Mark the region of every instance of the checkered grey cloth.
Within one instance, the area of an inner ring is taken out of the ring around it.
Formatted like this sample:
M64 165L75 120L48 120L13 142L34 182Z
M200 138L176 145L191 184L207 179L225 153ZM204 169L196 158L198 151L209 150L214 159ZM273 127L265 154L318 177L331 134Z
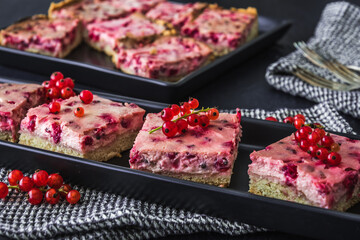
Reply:
M322 14L321 19L316 29L314 37L309 40L308 45L320 53L330 58L334 58L343 64L350 65L360 66L360 8L347 2L335 2L327 5ZM301 96L313 101L320 103L327 102L333 105L338 110L358 118L360 117L360 94L359 90L350 92L329 90L331 89L312 86L296 77L291 73L295 67L297 65L327 79L337 82L341 81L328 71L316 66L302 56L298 50L279 60L268 67L266 75L267 82L275 88L294 95Z
M52 206L46 203L35 206L29 204L24 193L11 190L9 196L4 200L0 200L0 235L18 239L104 239L147 239L177 234L187 234L199 232L215 232L232 236L264 231L265 229L243 223L239 223L200 214L174 209L164 206L139 201L122 196L93 190L82 186L74 186L81 194L81 201L75 205L69 205L66 201L62 201L58 204ZM242 109L242 116L263 119L268 116L273 116L280 119L300 113L304 115L309 122L319 122L328 129L341 132L351 133L352 129L349 125L336 111L331 105L324 103L308 109L281 109L271 112L258 109ZM8 169L1 168L0 173L0 181L6 182Z

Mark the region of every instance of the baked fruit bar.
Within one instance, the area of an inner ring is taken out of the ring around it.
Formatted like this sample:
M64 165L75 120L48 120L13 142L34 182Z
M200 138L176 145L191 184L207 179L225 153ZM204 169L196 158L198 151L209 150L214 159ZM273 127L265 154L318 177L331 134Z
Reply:
M103 51L110 56L124 48L134 48L140 44L145 44L151 42L166 31L165 27L159 24L152 22L143 15L139 13L134 13L127 17L123 18L99 22L93 23L87 25L84 34L84 38L87 43L94 48L100 51Z
M331 134L332 140L340 146L337 154L331 153L333 157L323 161L318 158L323 154L322 150L317 150L316 155L311 155L307 152L302 150L295 139L294 135L289 136L277 142L270 145L263 150L254 152L250 156L252 162L249 166L248 173L250 177L250 188L249 192L260 195L330 209L344 211L352 206L360 200L359 196L360 190L359 178L360 162L360 141L337 135ZM306 147L304 142L301 143L302 148ZM314 149L308 149L310 153ZM339 154L341 161L339 163ZM314 147L317 148L319 144ZM331 143L332 141L326 140Z
M179 29L186 23L196 18L207 5L206 3L192 3L184 4L168 2L164 2L159 4L148 12L147 11L146 17L161 22L170 24L177 29Z
M57 152L83 158L99 161L105 161L119 155L123 151L131 148L135 138L143 123L144 110L134 104L124 104L111 101L94 95L94 100L88 104L83 104L78 96L72 97L63 101L58 100L61 106L59 114L50 113L48 104L44 104L38 107L29 110L26 117L21 123L21 134L19 143L22 144ZM84 110L84 115L80 117L75 116L74 110L81 106Z
M201 128L200 126L190 127L186 133L172 137L165 136L161 131L157 131L150 134L149 131L164 124L159 114L148 113L144 125L137 137L130 153L130 168L156 173L181 179L219 186L228 186L230 182L232 171L237 154L238 145L242 132L239 119L236 114L221 113L218 119L210 122L209 126L205 128Z
M258 27L257 10L250 7L246 9L232 9L230 10L221 8L216 5L211 5L206 9L193 21L187 22L181 29L181 34L185 36L192 37L209 45L213 50L215 55L221 56L227 54L243 44L255 38L258 33Z
M154 79L159 79L167 81L176 81L193 71L204 65L210 61L211 49L205 44L190 38L184 38L177 36L166 36L160 38L151 44L135 49L128 49L121 51L117 54L113 55L113 61L117 68L119 68L126 73Z
M44 103L45 99L45 92L42 86L35 84L18 84L2 83L0 86L0 140L4 140L13 142L17 142L18 138L18 132L20 128L20 123L22 119L26 116L28 109Z
M92 0L66 0L56 3L51 3L48 12L49 17L55 19L79 19L84 26L89 23L121 17L126 15L127 13L123 8L119 8L110 1L99 2L95 2Z
M63 58L71 52L74 48L80 44L82 39L79 21L75 19L71 20L65 19L49 19L44 15L37 15L11 25L0 32L0 45L25 51L37 53L50 56Z

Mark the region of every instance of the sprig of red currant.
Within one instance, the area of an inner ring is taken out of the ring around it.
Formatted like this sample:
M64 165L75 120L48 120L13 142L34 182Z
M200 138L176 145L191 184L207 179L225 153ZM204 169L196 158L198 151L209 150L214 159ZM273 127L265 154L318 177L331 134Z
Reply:
M320 160L325 164L332 166L336 166L340 164L341 160L341 155L338 153L340 149L340 144L336 143L330 135L331 134L325 132L324 128L321 124L317 123L311 124L305 124L306 118L301 113L293 117L289 116L284 119L283 122L293 124L297 130L294 134L295 139L299 146L302 150L308 153L312 156ZM266 120L273 121L277 121L277 119L273 117L267 117Z
M15 189L19 191L27 192L28 198L29 203L33 205L37 205L41 203L43 199L43 191L45 194L45 200L50 204L55 204L59 202L61 196L67 200L71 204L76 204L80 199L80 193L76 190L72 189L70 185L66 184L63 184L63 179L61 175L54 173L49 175L46 171L42 170L36 170L32 177L24 176L20 170L13 170L8 174L8 179L9 185L7 185L3 182L0 182L0 197L1 199L5 198L8 194L10 189ZM50 188L45 188L48 186Z
M210 124L210 120L216 120L219 116L219 111L215 108L204 108L204 107L199 110L194 110L199 107L199 101L194 98L190 98L188 102L185 102L180 105L181 106L174 104L167 108L164 108L161 112L161 117L164 122L162 125L149 131L150 134L158 130L162 129L162 132L168 137L174 137L177 133L182 134L187 131L189 126L193 127L198 126L205 128ZM181 116L173 120L174 117L180 115ZM200 114L204 112L206 114Z
M60 72L55 72L51 74L50 79L49 81L45 81L41 84L46 90L46 97L49 102L53 100L55 100L59 98L66 99L71 98L69 97L75 96L73 89L75 85L73 79L69 78L70 77L64 78L64 75Z

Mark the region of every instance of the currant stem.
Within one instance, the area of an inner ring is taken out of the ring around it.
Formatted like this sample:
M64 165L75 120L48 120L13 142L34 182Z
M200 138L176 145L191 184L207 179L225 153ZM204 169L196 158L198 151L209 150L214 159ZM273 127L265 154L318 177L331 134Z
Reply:
M8 185L8 189L15 189L20 190L19 186L17 185L14 186Z
M192 114L197 114L201 112L206 112L210 110L212 108L207 107L209 108L206 108L202 107L202 109L195 111L192 112L188 114L186 114L182 116L177 118L177 119L171 121L175 122L179 121L178 120L186 118ZM156 128L149 131L149 135L150 134L162 128L162 126L160 126Z

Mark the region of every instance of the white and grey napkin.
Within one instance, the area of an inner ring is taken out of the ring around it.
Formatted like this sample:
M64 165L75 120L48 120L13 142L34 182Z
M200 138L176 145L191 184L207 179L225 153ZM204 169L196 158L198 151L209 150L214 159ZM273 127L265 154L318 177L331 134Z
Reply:
M308 41L308 45L323 55L337 59L341 64L360 66L360 7L351 4L346 2L334 2L327 5L324 10L313 37ZM360 89L355 91L348 92L342 91L336 91L325 88L311 86L295 76L291 73L295 67L297 65L327 79L337 82L340 81L336 77L327 70L317 67L301 55L300 51L296 51L283 58L268 67L266 75L267 82L275 88L294 95L301 96L313 101L320 103L327 102L333 105L338 110L351 115L356 118L360 118Z
M13 190L5 200L0 200L0 234L11 238L20 239L99 239L147 239L178 234L189 234L199 232L214 232L233 236L257 232L266 231L265 229L243 223L234 222L205 215L181 210L177 210L161 205L148 203L109 193L97 191L86 187L75 186L80 192L82 197L80 202L75 205L70 205L64 201L59 204L52 206L46 203L35 206L28 204L25 193L19 193ZM318 122L324 125L327 129L347 133L353 132L351 127L336 111L331 105L324 103L308 109L281 109L274 111L266 111L259 109L242 109L242 116L264 119L268 116L272 116L282 119L290 115L303 114L311 122ZM0 168L0 181L6 181L8 169Z

